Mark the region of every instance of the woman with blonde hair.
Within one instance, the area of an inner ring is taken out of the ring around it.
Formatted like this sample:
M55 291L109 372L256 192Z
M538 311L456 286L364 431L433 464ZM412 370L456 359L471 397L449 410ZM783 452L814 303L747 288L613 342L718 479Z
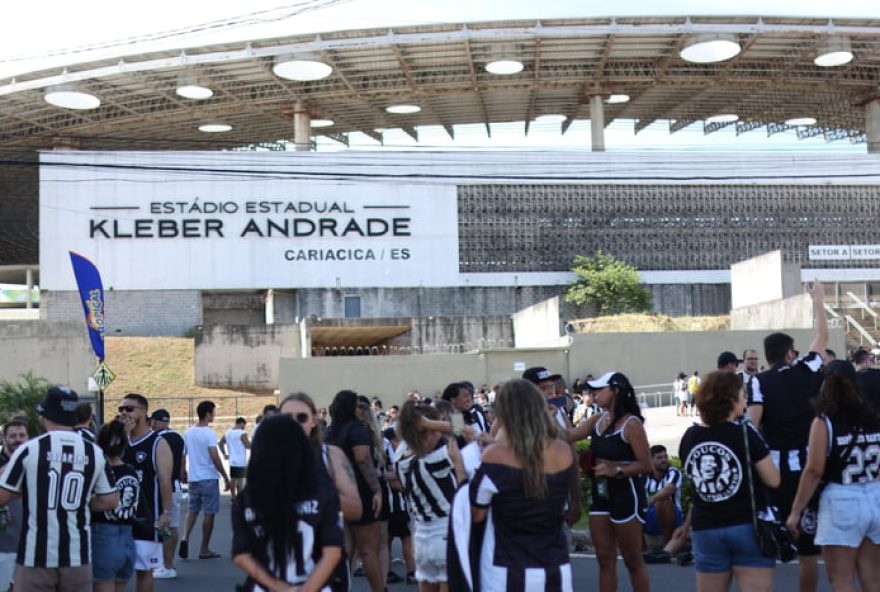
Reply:
M494 408L496 420L499 425L496 442L484 450L481 464L469 486L473 521L477 523L485 522L491 513L491 524L487 525L480 558L480 590L484 592L522 592L538 589L548 592L568 592L572 590L571 566L563 526L566 519L566 507L574 460L570 445L559 438L557 425L548 411L546 401L534 384L526 380L516 379L504 383L496 395Z

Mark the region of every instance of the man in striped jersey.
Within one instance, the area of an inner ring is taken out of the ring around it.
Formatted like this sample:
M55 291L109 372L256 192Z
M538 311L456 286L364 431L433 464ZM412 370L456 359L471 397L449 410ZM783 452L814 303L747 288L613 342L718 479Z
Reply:
M0 505L4 505L19 495L25 495L23 524L14 579L16 589L30 591L86 591L91 589L92 577L91 566L90 523L91 511L100 512L115 509L118 502L117 490L109 480L102 451L94 444L85 440L72 429L76 424L77 393L66 387L52 387L37 408L46 433L19 446L0 477Z

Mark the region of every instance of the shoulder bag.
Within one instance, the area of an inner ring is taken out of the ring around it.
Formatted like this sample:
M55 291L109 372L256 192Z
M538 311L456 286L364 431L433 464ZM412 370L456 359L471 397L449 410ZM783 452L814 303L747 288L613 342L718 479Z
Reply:
M791 534L787 529L776 517L771 506L766 503L766 511L761 514L758 513L756 504L754 480L749 443L747 422L743 421L743 434L746 456L745 463L747 467L752 518L761 553L764 557L778 560L784 562L789 562L797 557L797 547Z

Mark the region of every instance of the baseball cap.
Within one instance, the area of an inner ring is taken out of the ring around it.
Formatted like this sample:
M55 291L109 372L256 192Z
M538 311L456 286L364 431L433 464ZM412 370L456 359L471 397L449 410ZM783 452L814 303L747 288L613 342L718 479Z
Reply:
M150 420L164 422L170 422L170 413L165 409L156 409L150 417Z
M79 401L77 393L68 387L60 386L56 386L50 388L44 398L36 407L37 412L43 417L50 421L61 425L73 427L78 424L76 410Z
M555 381L561 378L561 375L552 373L544 367L531 367L524 371L522 378L531 382L536 385L542 382L549 381Z
M718 356L717 365L718 368L722 368L722 367L732 363L737 364L742 363L742 360L738 359L734 353L729 351L724 351Z
M586 383L590 389L596 390L604 388L608 386L620 386L624 384L625 378L622 374L616 371L611 371L604 374L597 379Z

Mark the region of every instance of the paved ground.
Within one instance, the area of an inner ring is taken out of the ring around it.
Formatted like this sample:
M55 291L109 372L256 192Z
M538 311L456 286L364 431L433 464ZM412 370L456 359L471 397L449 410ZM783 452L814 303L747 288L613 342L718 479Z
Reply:
M243 573L232 564L229 555L231 543L231 531L229 517L229 496L221 498L221 513L218 517L212 547L223 554L223 558L208 560L189 559L185 561L177 559L178 580L156 580L156 592L188 591L195 592L224 592L233 590L235 584L243 581ZM690 592L696 590L693 568L673 565L649 566L652 589L662 591ZM587 555L573 556L575 590L595 590L598 580L596 559ZM788 591L796 589L796 565L779 565L775 575L775 590ZM622 561L618 564L619 590L623 592L631 590ZM390 592L416 592L416 586L396 584L389 587ZM368 588L363 578L355 578L353 592L368 592ZM199 542L200 524L197 524L190 547L197 549ZM823 570L819 590L823 592L831 590ZM393 569L402 575L404 570L402 564L394 564ZM134 590L134 586L130 583L129 590Z

